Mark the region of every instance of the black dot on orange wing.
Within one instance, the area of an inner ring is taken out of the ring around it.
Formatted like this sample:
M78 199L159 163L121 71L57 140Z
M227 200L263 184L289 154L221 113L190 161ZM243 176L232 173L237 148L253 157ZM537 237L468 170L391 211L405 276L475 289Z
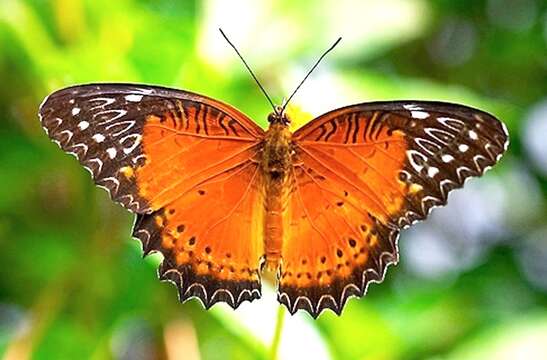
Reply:
M321 256L320 261L323 265L324 264L326 263L326 257L325 256Z
M351 238L349 238L348 242L350 246L350 247L354 248L355 247L357 243L355 239Z
M188 239L188 244L191 246L195 245L196 241L196 240L195 236L193 236Z
M398 173L398 177L401 182L405 183L409 181L410 179L410 178L409 174L405 171L401 171Z
M212 251L210 247L208 246L206 246L205 249L206 254L210 254Z
M184 232L185 228L185 225L183 224L179 225L178 225L176 229L177 231L177 232L181 233Z
M341 249L337 249L336 253L337 257L341 258L342 256L343 258L343 251Z
M198 194L202 196L206 194L206 192L205 191L200 189L199 191L198 189Z

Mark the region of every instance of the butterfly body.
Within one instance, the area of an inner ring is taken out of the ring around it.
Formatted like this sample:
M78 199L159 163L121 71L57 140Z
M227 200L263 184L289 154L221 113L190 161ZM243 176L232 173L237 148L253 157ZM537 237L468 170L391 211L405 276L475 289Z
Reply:
M165 257L159 269L160 279L175 283L181 301L198 297L207 308L221 301L233 307L261 297L261 263L278 274L278 300L293 313L302 308L316 318L326 308L340 314L349 296L364 296L369 283L383 281L387 266L398 262L397 242L400 230L426 218L432 208L446 204L449 191L462 187L467 178L480 175L499 160L508 147L508 135L504 124L488 113L462 105L423 101L393 101L356 104L326 113L293 132L288 129L289 120L282 111L276 111L268 117L271 126L265 131L240 111L222 102L191 92L154 86L127 84L91 84L71 87L54 92L42 104L39 115L47 135L65 151L76 156L98 185L108 190L112 199L137 215L132 235L142 242L144 253L159 252Z
M280 265L282 245L284 234L284 220L288 202L290 174L293 166L294 146L292 143L292 133L288 127L288 121L271 121L269 128L266 132L263 143L262 154L261 168L263 175L265 200L264 198L264 209L265 213L264 224L264 241L266 268L271 271L276 272ZM270 119L274 118L271 114Z

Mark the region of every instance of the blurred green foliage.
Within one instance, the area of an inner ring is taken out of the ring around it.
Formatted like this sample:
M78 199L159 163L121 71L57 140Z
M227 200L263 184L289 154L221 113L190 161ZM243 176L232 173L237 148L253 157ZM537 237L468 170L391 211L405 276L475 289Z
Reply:
M177 348L183 350L181 359L193 355L206 359L266 359L269 344L241 314L257 304L247 304L235 312L223 308L206 311L195 301L179 305L173 287L156 279L157 256L142 260L140 246L129 238L132 216L111 202L105 192L96 189L88 175L73 158L62 153L41 130L36 113L41 100L52 90L75 83L116 81L153 83L193 90L231 103L264 125L269 106L231 51L216 32L219 26L225 26L276 100L288 92L308 65L338 34L345 37L339 48L312 77L295 100L313 112L315 104L403 98L447 100L477 106L495 114L509 126L512 142L509 152L500 165L479 182L500 185L505 204L503 221L495 240L478 239L490 245L468 265L426 277L405 264L405 232L402 237L402 265L390 269L383 285L373 285L365 299L350 301L341 318L328 312L315 321L303 314L285 319L286 330L305 324L292 340L282 336L280 354L283 359L298 353L342 359L438 359L547 358L547 320L547 258L547 175L529 159L523 130L531 110L547 98L547 4L541 0L387 1L246 1L92 0L0 0L0 353L11 359L146 358L176 358ZM260 315L252 320L273 328L274 317ZM525 256L532 245L536 266ZM436 253L423 248L422 258L434 257ZM488 204L487 212L502 206L496 201Z

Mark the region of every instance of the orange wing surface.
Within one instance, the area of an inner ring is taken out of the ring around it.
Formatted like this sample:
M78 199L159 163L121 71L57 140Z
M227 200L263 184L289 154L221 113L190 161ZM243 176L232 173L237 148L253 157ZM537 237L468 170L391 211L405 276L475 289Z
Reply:
M502 123L487 113L463 106L436 102L377 102L346 107L321 116L294 132L295 155L290 199L287 212L289 224L281 255L282 261L278 298L292 313L303 308L315 317L324 309L329 308L339 314L349 296L363 296L369 283L382 281L387 266L398 261L397 241L400 229L426 217L432 207L445 205L449 190L461 187L467 177L480 175L500 158L507 146L507 133Z
M95 182L108 190L113 199L138 215L133 233L142 243L146 254L152 251L162 252L164 259L160 269L160 278L176 283L181 301L195 295L208 307L219 301L224 301L236 308L243 300L251 300L260 297L259 260L263 254L261 196L261 174L258 169L257 152L265 132L246 116L232 107L212 99L188 92L150 86L123 84L96 84L71 87L55 92L46 99L40 109L42 125L50 137L64 150L76 156L83 166L91 172Z

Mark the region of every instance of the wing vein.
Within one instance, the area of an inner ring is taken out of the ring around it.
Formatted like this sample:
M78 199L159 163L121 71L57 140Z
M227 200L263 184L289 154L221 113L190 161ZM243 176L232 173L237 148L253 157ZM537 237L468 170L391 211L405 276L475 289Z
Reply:
M237 137L229 136L207 135L192 133L184 131L180 131L169 127L156 124L149 124L145 127L156 128L160 128L164 130L176 133L178 135L185 136L202 138L214 140L214 139L223 140L237 141L250 142L257 142L258 140L257 138Z
M375 197L372 196L363 191L359 186L355 185L352 181L341 175L338 175L335 171L322 161L310 153L308 150L301 146L297 146L309 156L328 170L335 176L342 180L347 184L351 186L367 198L372 202L376 204L381 212L386 216L386 220L391 219L389 214L384 207L381 201ZM366 188L368 192L372 192L370 188L365 184ZM337 161L334 158L333 161Z
M172 184L168 187L165 188L149 200L151 204L159 197L169 191L176 187L185 181L217 166L221 165L227 161L234 158L239 155L253 148L256 144L250 146L240 150L235 153L229 157L228 157L197 171L186 177L182 177L177 181ZM245 162L250 161L248 157L242 161L235 164L232 168L234 168L238 165L244 164ZM209 179L221 173L227 171L224 169L219 172L213 175L206 178L205 180Z
M336 143L324 141L302 140L298 140L297 143L304 146L309 145L329 146L336 147L354 147L373 146L388 143L392 144L395 143L405 143L405 140L392 140L376 141L372 141L364 143L350 143L346 144L342 143Z
M336 208L336 206L325 197L323 193L325 191L335 195L335 194L330 191L327 190L320 186L319 184L311 175L304 171L304 174L308 176L316 185L319 189L321 194L321 197L326 201L333 207L331 208ZM352 226L345 215L346 214L341 214L341 218L345 221L344 222L357 238L360 238L360 234L357 233L357 232ZM359 212L363 212L361 210L356 207L353 203L349 203ZM335 228L328 219L328 217L326 217L327 220L333 229Z
M298 196L298 198L304 211L304 212L309 220L312 227L323 239L325 243L328 243L328 239L326 237L317 227L313 221L306 207L302 197L301 190L297 181L296 181L295 185ZM291 169L293 176L295 180L297 179L294 170L294 168Z
M249 191L254 184L255 179L259 171L259 167L257 166L248 185L245 190L241 197L238 201L229 212L229 213L220 219L214 224L207 228L203 235L204 239L206 237L207 233L217 226L231 217L234 212L240 205L249 193ZM230 175L233 176L242 171L248 166L253 163L249 163L241 168L236 174Z

